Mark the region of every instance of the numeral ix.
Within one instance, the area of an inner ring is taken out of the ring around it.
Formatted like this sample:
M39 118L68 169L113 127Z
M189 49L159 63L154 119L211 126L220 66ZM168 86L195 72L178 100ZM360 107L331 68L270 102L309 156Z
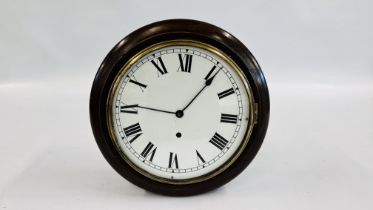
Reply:
M134 109L138 107L138 104L134 104L136 105L128 105L120 106L120 112L122 113L137 114L138 112L138 110Z

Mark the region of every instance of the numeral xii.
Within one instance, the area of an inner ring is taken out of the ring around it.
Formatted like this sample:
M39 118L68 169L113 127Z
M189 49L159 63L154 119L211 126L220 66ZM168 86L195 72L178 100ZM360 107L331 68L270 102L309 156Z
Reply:
M180 54L178 54L180 65L181 70L182 72L186 72L190 73L191 71L192 60L193 56L188 54L185 54L184 58L186 59L183 59L183 56Z

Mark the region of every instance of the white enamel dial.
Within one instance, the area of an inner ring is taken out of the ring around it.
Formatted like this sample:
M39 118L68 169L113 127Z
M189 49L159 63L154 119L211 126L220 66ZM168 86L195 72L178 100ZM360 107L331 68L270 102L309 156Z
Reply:
M248 85L234 68L219 55L196 46L179 45L160 48L144 55L129 67L127 71L119 77L111 98L111 124L118 149L135 168L153 176L171 180L181 180L197 178L217 170L229 161L238 151L249 129L252 111L250 107L250 90Z

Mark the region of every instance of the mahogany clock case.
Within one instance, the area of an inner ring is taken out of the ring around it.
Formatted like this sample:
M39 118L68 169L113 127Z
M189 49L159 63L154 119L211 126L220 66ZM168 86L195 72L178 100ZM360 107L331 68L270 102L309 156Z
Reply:
M133 32L116 44L106 57L99 68L94 80L91 92L90 101L90 119L93 132L97 143L103 155L113 168L122 176L134 184L147 190L165 195L180 196L193 195L203 193L217 188L227 183L243 171L253 159L257 153L264 139L268 125L270 109L269 94L264 76L256 60L250 52L239 40L229 33L222 29L213 25L201 21L182 19L173 19L158 22L145 26ZM208 44L217 48L232 58L242 70L252 89L254 100L257 105L257 119L252 131L250 139L240 156L227 169L215 176L207 180L196 183L181 185L167 184L150 179L139 173L126 163L118 152L110 136L107 124L107 101L112 83L124 64L132 58L135 54L148 47L157 43L170 40L193 40Z

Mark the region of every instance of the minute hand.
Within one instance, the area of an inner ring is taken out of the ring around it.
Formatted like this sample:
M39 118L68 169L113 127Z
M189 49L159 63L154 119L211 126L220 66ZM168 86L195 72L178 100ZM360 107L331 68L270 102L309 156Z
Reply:
M154 111L163 112L164 113L175 114L175 112L168 111L164 110L158 109L147 107L141 106L139 105L136 107L140 108Z
M192 103L201 93L207 86L211 85L212 82L216 75L219 73L220 69L213 75L213 76L206 80L204 86L202 88L192 99L182 110L183 111L185 111Z

